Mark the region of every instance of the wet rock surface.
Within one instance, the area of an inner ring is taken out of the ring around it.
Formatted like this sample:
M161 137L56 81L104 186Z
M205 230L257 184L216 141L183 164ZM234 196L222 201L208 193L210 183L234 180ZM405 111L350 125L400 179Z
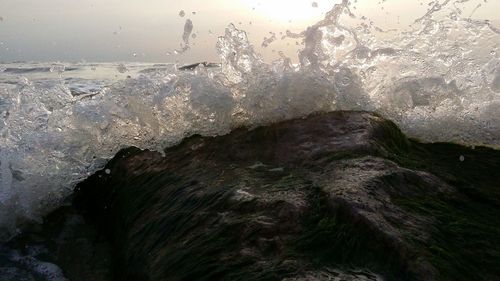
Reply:
M45 218L43 225L34 225L10 242L0 245L0 281L22 280L33 281L43 280L58 281L69 280L82 281L86 280L93 281L103 281L111 279L111 256L110 245L102 234L101 236L92 225L86 223L84 218L71 206L66 206L60 208Z
M123 150L102 170L77 186L72 206L64 207L47 217L44 224L24 233L4 246L0 260L0 276L18 276L7 280L126 280L500 280L500 151L484 148L473 149L451 144L423 144L406 139L394 124L368 112L332 112L284 122L251 130L239 128L228 135L210 138L194 136L161 153L130 148ZM40 273L41 263L48 269Z

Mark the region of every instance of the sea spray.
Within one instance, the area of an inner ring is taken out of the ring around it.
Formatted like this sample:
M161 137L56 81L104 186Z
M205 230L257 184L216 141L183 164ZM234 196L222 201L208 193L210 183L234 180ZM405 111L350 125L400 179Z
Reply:
M322 20L299 33L287 32L286 36L303 41L303 48L299 53L299 64L292 64L284 54L276 62L266 63L254 49L245 32L229 24L224 36L219 38L217 48L222 65L221 69L212 69L201 66L189 73L172 68L144 69L138 77L123 80L91 93L77 94L62 78L46 86L24 79L0 88L0 108L2 118L0 124L0 225L3 239L15 234L24 222L39 221L43 214L61 204L77 183L100 168L121 148L132 146L160 151L193 134L212 136L225 134L239 126L253 127L318 112L337 110L372 110L394 121L410 136L428 142L443 141L500 147L500 79L499 30L489 22L473 20L462 15L456 5L446 1L438 2L408 29L396 32L384 31L362 17L357 17L346 0L335 6ZM58 67L59 71L69 71L69 67Z

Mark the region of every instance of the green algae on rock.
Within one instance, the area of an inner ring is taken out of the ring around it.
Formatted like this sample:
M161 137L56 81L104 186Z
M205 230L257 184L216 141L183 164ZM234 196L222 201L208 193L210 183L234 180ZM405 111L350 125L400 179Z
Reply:
M496 266L500 261L500 222L494 217L499 215L500 152L485 148L471 149L451 144L423 144L407 139L393 123L367 112L334 112L293 120L251 130L239 129L228 135L214 138L192 137L161 154L137 149L123 150L107 167L111 174L98 173L78 187L76 203L115 241L116 256L120 259L116 269L119 279L136 278L147 280L238 280L274 280L315 276L313 280L327 279L333 268L342 272L362 270L372 279L406 280L490 280L500 276Z
M161 153L130 148L121 151L103 169L77 186L74 197L74 206L99 233L107 239L102 256L109 257L108 271L100 274L110 280L395 280L500 280L500 165L500 151L479 147L473 149L453 144L423 144L406 138L393 123L369 112L331 112L283 122L250 130L242 128L220 137L193 136ZM67 276L77 276L76 272L85 270L54 259ZM102 268L103 264L89 264L90 268Z

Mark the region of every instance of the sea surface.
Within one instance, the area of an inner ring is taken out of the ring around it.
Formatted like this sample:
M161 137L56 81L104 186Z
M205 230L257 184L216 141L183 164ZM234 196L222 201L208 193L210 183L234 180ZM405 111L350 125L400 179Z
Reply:
M302 43L296 64L284 55L274 62L266 62L254 49L245 32L230 23L216 45L221 67L199 67L184 72L174 63L118 63L58 62L43 63L25 62L0 64L0 238L7 239L21 230L24 223L39 221L44 214L62 204L77 183L99 169L122 148L132 146L159 151L193 134L212 136L225 134L237 127L246 126L250 128L283 120L302 117L312 113L339 110L362 110L373 111L395 122L409 136L425 142L453 142L471 146L500 147L500 29L488 20L473 20L461 14L459 8L448 1L436 5L407 28L399 30L382 30L367 18L357 16L346 1L333 7L322 20L298 33L289 32L283 36L296 39Z

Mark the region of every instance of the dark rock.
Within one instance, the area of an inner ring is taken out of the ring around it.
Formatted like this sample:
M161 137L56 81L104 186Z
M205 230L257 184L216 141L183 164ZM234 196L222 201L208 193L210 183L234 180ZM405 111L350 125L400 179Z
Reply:
M109 244L104 238L98 234L93 226L85 223L84 218L76 212L73 207L68 206L60 208L45 218L43 225L34 225L30 227L19 236L8 243L0 245L0 280L34 280L61 281L65 280L78 281L100 281L111 280L111 255Z
M190 71L194 70L199 66L201 65L208 68L220 67L221 65L222 64L218 63L200 62L196 63L190 64L187 65L184 65L178 68L179 70L186 71Z
M367 280L500 280L500 152L486 148L471 149L453 144L422 144L405 138L394 124L373 114L364 112L332 112L284 122L252 130L238 129L227 135L213 138L194 136L161 153L129 148L121 151L104 168L77 186L74 198L75 209L68 207L48 217L41 230L34 231L36 238L25 234L14 241L39 241L52 245L47 254L35 256L39 260L54 261L70 280ZM35 274L29 269L9 259L0 268L18 268L16 274ZM80 215L90 223L84 225ZM8 245L12 250L23 247Z
M500 168L498 152L482 148L474 151L455 145L422 145L406 139L394 124L370 113L358 112L335 112L284 122L253 130L239 129L226 136L212 138L192 137L162 154L130 148L123 151L106 167L112 173L99 172L78 187L76 204L114 241L115 254L119 261L116 268L119 280L255 280L259 279L320 280L342 279L371 280L378 278L369 272L376 272L390 280L471 280L461 272L459 264L470 262L488 248L484 246L473 251L456 250L470 242L458 240L443 241L444 224L457 224L459 231L467 232L467 225L477 223L473 218L488 213L490 217L500 214L497 202L499 175L486 172ZM500 261L498 245L492 249L489 264L468 264L469 276L481 281L500 276L493 265ZM476 243L492 243L500 239L478 229ZM478 167L465 174L459 156L464 154ZM475 209L471 217L461 217L460 213L478 204L486 204L484 213ZM349 271L362 269L363 278ZM465 181L458 185L457 177ZM476 187L464 185L472 182Z
M28 272L24 270L14 267L0 267L0 281L14 281L12 280L21 281L35 281L34 277Z

